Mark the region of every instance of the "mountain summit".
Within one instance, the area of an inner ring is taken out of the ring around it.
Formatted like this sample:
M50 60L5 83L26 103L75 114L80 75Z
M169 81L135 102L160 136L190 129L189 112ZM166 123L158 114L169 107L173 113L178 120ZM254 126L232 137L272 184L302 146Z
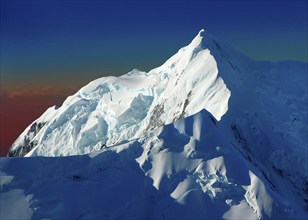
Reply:
M151 130L194 114L204 109L208 111L219 121L228 109L228 101L231 93L218 73L217 63L203 40L203 29L189 45L181 49L161 66L148 72L134 70L120 77L105 77L95 80L79 90L76 94L67 98L60 108L51 107L38 119L29 126L14 143L9 153L10 156L39 155L45 156L74 155L88 153L99 149L104 144L112 146L122 142L141 137Z
M182 48L162 65L148 72L134 70L120 77L104 77L93 81L65 100L62 106L50 108L21 134L11 147L9 157L25 156L29 158L0 158L1 190L1 204L5 204L0 213L0 218L7 219L33 218L38 219L219 219L308 219L308 135L307 120L308 86L307 63L285 61L276 63L255 61L222 43L202 29L188 46ZM17 203L21 212L15 212Z

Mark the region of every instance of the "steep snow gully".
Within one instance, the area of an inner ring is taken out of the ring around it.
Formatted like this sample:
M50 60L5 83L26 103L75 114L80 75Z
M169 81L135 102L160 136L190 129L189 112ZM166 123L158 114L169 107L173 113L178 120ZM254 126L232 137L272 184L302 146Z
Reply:
M202 29L189 45L181 49L161 66L148 72L134 70L120 77L106 77L95 80L79 90L76 94L67 98L62 106L50 108L24 131L11 147L9 156L22 158L0 158L1 195L0 219L187 219L308 219L308 136L307 120L308 88L307 63L287 61L274 63L254 61L217 40ZM108 146L101 150L103 143Z

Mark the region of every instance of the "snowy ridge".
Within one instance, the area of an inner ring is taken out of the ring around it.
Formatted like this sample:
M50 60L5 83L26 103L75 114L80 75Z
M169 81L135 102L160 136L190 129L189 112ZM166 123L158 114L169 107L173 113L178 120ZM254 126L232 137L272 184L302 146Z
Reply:
M293 218L298 219L307 216L300 207L301 202L291 203L286 199L297 194L289 190L288 197L284 196L286 183L279 178L272 183L249 161L240 153L223 137L212 116L205 110L194 115L151 131L144 137L135 140L86 155L62 157L2 158L0 163L1 177L1 204L5 204L0 213L0 218L55 219L117 219L121 218L138 219L255 219L263 218L280 219ZM17 207L19 212L14 211ZM276 188L271 187L273 183Z
M228 109L228 103L230 92L224 83L223 79L219 77L216 61L204 44L203 39L203 31L202 29L189 45L181 49L164 64L148 73L134 70L127 74L120 77L106 77L95 80L78 91L75 95L68 97L59 109L51 109L33 123L45 124L33 135L28 135L29 126L13 145L10 151L11 155L22 156L32 149L29 155L38 155L51 156L84 154L99 149L104 144L111 145L143 136L149 131L163 125L191 115L206 108L219 121Z

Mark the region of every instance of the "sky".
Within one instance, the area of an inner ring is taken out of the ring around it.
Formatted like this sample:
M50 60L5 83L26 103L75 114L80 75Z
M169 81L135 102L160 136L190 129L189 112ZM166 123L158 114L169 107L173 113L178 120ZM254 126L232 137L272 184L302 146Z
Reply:
M308 61L307 54L307 29L308 25L307 10L307 1L231 1L77 1L11 1L1 1L0 57L1 65L1 89L0 156L5 155L8 148L20 133L49 107L55 104L61 104L66 97L76 92L80 87L97 78L110 75L118 76L126 73L135 68L147 71L160 65L181 48L189 43L199 31L203 28L223 42L228 44L256 60L267 60L272 61L285 60Z

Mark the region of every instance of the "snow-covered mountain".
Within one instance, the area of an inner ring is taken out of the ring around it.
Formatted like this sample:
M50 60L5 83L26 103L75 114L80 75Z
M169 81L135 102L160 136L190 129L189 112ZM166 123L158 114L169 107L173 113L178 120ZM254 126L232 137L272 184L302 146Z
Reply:
M285 219L308 219L308 130L307 125L308 85L307 63L286 61L274 63L254 61L217 40L202 29L189 45L181 49L161 66L147 73L136 70L120 77L106 77L93 81L72 96L68 97L61 107L51 107L24 131L10 149L9 156L25 156L30 158L0 158L1 192L1 218L26 216L30 218L105 219L130 218L137 219L215 219L219 218L234 219L262 218ZM24 210L18 213L14 212L14 201ZM44 158L34 156L62 156L79 155L78 156ZM100 149L104 143L108 147Z
M217 62L202 42L204 31L202 30L187 47L181 49L164 64L148 73L134 70L120 77L105 77L95 80L84 87L74 95L67 98L60 108L51 107L38 119L27 128L15 142L11 148L9 155L14 156L23 156L31 151L27 156L34 155L52 156L84 154L97 150L104 144L108 146L143 136L147 132L165 124L169 124L181 118L197 113L203 109L207 109L218 121L227 110L230 93L221 77L218 76Z

